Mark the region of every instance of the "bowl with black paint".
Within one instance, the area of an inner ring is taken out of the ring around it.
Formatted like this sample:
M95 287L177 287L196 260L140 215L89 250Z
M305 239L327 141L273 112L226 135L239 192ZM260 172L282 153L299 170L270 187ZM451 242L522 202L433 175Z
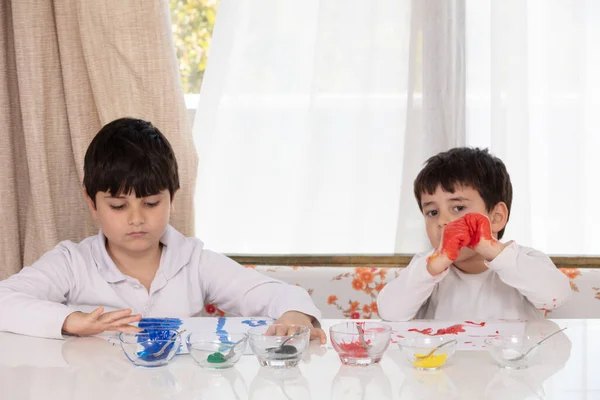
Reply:
M250 347L261 365L273 368L282 368L295 367L299 362L302 357L302 354L308 346L310 338L310 330L308 326L300 325L273 324L273 325L251 328L248 332Z

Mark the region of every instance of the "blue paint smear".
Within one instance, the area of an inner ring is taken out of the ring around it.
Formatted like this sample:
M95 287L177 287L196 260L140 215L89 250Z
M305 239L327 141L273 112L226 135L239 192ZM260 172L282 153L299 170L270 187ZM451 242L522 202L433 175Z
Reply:
M267 325L267 321L265 320L244 320L243 319L242 324L246 324L250 326L251 327L255 327Z
M164 353L157 357L153 356L152 354L157 352L164 346L164 342L155 342L159 340L168 340L173 338L176 333L172 330L177 330L182 324L181 319L175 318L144 318L138 322L138 327L143 328L142 333L147 333L149 340L145 340L141 337L138 337L138 341L144 348L142 351L138 352L138 357L145 361L155 361L167 358L170 351L174 345L174 342L169 344Z
M226 317L219 317L218 320L216 328L216 333L219 338L219 341L224 344L233 344L235 343L230 340L229 339L229 333L224 328L226 321Z
M182 324L182 320L177 318L143 318L138 322L138 327L146 329L178 329Z

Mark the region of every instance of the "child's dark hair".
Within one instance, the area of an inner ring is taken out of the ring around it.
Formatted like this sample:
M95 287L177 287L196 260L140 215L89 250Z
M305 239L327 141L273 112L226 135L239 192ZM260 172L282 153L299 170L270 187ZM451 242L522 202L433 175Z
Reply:
M87 193L94 202L97 192L103 191L108 192L115 197L135 191L136 197L144 197L156 194L163 190L169 189L172 200L174 193L180 188L177 162L171 145L163 134L149 122L143 120L130 118L120 118L105 125L94 138L87 149L84 160L84 186Z
M421 211L422 211L421 198L423 193L433 194L439 185L447 192L454 193L456 186L464 186L471 187L479 193L483 200L489 213L499 202L504 202L508 208L509 216L512 202L512 186L509 175L503 162L498 158L490 154L487 149L459 147L438 154L428 159L414 182L414 193ZM498 233L498 239L502 238L505 228Z

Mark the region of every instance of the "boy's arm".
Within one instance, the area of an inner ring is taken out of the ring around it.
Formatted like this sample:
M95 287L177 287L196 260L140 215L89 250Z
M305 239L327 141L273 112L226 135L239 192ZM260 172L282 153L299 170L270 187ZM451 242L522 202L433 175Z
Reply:
M20 272L5 280L0 282L0 331L4 331L33 336L63 339L61 331L64 322L67 316L77 310L66 307L66 297L74 280L65 255L57 248L45 254L31 266L23 268Z
M200 270L201 284L208 302L214 302L221 310L235 315L246 316L264 316L275 319L279 318L288 311L297 311L319 320L321 314L314 304L308 293L303 288L285 283L271 278L239 264L225 256L208 250L203 250L200 261Z
M413 319L421 307L430 297L437 283L441 281L448 273L447 269L434 277L427 271L427 260L431 252L415 255L407 267L401 271L398 277L387 284L379 294L377 299L378 311L381 318L390 321L407 321Z
M559 307L571 297L571 290L568 278L556 267L548 256L534 249L518 246L514 241L506 246L502 252L491 261L486 263L487 267L495 271L503 282L517 289L538 309L551 309Z

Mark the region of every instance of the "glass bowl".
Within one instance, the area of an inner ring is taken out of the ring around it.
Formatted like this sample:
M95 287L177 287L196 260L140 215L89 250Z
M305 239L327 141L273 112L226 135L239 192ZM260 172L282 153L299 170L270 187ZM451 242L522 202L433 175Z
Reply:
M301 359L303 353L309 344L310 336L310 330L307 326L297 325L274 324L269 326L263 326L251 328L248 332L250 347L261 365L273 368L278 368L295 367ZM271 331L282 331L289 332L285 335L271 335Z
M123 332L119 334L120 344L126 356L134 365L148 367L155 367L165 365L174 357L179 348L181 339L177 330L171 329L161 329L159 330L148 330L138 333L129 333Z
M225 369L230 368L238 362L247 347L248 337L247 333L229 333L222 335L218 335L213 331L208 332L193 332L187 337L185 342L191 356L200 366L210 369Z
M442 335L440 336L419 336L403 338L399 339L398 344L404 355L410 364L415 368L419 370L435 370L443 366L455 353L457 344L456 338ZM438 349L431 355L425 358L433 349L443 344L446 344Z
M391 330L391 326L376 322L345 322L334 325L330 327L330 340L341 361L345 365L361 365L365 366L379 363L384 353L390 344ZM366 347L361 341L358 327L362 327L364 334L364 340Z
M492 357L498 362L501 367L511 369L523 369L528 367L537 361L538 357L543 350L544 344L536 347L532 350L524 357L517 359L520 355L524 354L543 338L542 336L525 336L513 335L511 336L498 336L485 340L486 348Z

